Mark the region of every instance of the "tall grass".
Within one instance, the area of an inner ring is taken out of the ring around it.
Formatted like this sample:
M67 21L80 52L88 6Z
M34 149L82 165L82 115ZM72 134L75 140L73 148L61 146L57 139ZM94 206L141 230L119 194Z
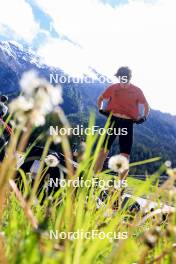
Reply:
M45 197L44 204L40 203L44 192L37 196L37 189L40 183L41 177L45 177L45 165L44 161L49 149L51 142L50 136L46 143L41 160L40 167L33 186L31 184L26 174L20 169L22 186L19 189L15 183L14 178L16 174L16 160L14 157L14 151L17 147L18 135L13 135L9 146L7 152L8 153L0 167L1 182L1 232L0 236L1 240L1 263L66 263L70 264L95 263L174 263L176 256L174 251L176 239L175 226L175 214L174 210L167 212L166 219L162 219L163 211L158 212L156 207L154 212L148 214L145 222L143 220L145 216L143 211L135 212L131 212L127 209L135 201L131 200L123 207L113 212L112 208L113 201L117 200L120 190L110 192L108 197L98 209L97 204L98 199L102 190L98 187L78 187L68 186L64 188L60 188L57 192ZM139 196L146 195L149 200L156 201L159 209L162 200L167 200L174 208L175 200L175 190L174 183L176 175L174 170L168 169L169 178L167 182L159 188L155 186L152 187L152 183L157 179L162 169L150 177L144 182L131 179L129 181L129 186L132 190L134 196ZM71 162L66 170L69 172L68 179L76 179L77 177L90 180L95 176L101 179L108 179L113 177L106 171L94 176L93 169L101 144L101 138L96 150L92 153L94 144L98 137L91 135L87 137L85 153L76 171L71 168ZM102 239L98 237L85 239L66 239L56 238L58 233L66 233L79 231L84 232L92 232L92 230L99 230L95 232L102 232ZM71 154L67 139L64 139L63 144L65 151L66 159L70 158ZM114 232L119 235L119 239L113 239L103 238L104 234L108 234L108 232ZM95 121L91 119L90 126ZM24 145L28 144L25 139ZM139 165L144 162L132 165Z

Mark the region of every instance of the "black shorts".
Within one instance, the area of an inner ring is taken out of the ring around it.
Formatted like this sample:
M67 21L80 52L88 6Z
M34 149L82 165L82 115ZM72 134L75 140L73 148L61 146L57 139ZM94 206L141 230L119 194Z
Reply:
M133 141L133 120L120 118L113 116L112 115L110 122L109 128L112 128L112 132L110 136L109 133L107 133L104 140L103 147L109 151L116 137L119 136L119 143L120 153L124 153L130 155L132 147Z

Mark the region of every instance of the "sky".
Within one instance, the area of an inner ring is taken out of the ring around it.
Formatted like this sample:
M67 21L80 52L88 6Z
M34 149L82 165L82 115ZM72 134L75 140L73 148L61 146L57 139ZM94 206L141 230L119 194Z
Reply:
M35 50L36 54L42 57L42 61L48 65L62 68L64 71L74 76L80 76L84 72L88 72L88 67L92 66L99 72L106 75L112 79L119 66L128 66L132 69L133 75L132 83L141 88L146 96L152 108L171 113L176 115L175 98L175 82L176 54L175 50L176 44L175 30L176 26L176 15L175 17L176 4L176 0L73 0L0 0L0 40L14 40L21 44L26 44Z

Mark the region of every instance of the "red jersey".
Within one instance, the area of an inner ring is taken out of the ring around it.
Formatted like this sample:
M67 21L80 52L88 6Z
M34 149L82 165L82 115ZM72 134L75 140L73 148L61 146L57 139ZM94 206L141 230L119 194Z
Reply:
M145 110L145 116L147 116L149 111L149 107L146 99L141 89L131 84L123 85L119 83L116 84L110 85L104 92L102 95L103 99L105 99L109 100L106 110L107 111L111 111L113 112L111 113L124 115L132 119L138 119L139 117L139 112L138 105L140 104L144 104Z

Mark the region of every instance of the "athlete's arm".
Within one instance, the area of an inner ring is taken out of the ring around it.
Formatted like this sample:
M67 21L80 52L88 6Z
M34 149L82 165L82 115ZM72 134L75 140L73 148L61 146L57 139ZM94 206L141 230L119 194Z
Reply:
M111 97L111 93L113 85L111 85L102 93L104 94L100 95L100 97L98 99L97 103L99 110L101 107L102 103L104 99L109 99Z
M147 118L149 114L150 110L150 108L148 103L147 100L144 104L145 112L145 117Z
M97 103L98 109L100 109L104 98L103 97L102 95L98 98Z
M139 109L139 117L139 118L143 117L146 118L148 117L150 109L149 105L142 91L140 91L138 102L138 110L140 107L140 105L144 108L142 112L143 112L142 117L140 111Z

